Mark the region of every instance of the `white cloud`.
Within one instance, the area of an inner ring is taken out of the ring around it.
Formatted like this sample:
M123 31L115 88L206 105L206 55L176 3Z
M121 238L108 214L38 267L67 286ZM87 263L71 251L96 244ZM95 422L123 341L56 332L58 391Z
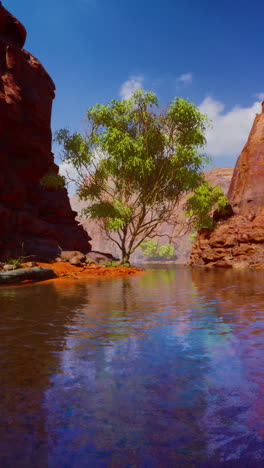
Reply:
M182 74L178 77L178 81L180 81L186 84L188 84L192 83L193 78L192 73L184 73L186 74Z
M76 193L76 188L77 190L76 184L72 181L77 180L77 173L73 166L69 163L63 162L63 163L59 165L59 173L64 176L66 177L67 187L68 192L70 196Z
M67 189L70 196L76 193L77 189L77 184L78 180L81 184L82 178L83 177L85 177L85 172L87 175L87 179L89 175L89 170L85 171L85 167L82 172L82 177L79 176L78 173L71 163L66 162L62 162L59 166L59 174L65 176ZM96 150L93 153L93 161L95 165L106 155L103 152Z
M122 99L129 99L135 91L139 89L143 89L143 83L144 79L143 76L139 75L137 76L133 76L128 80L123 83L120 89L120 95Z
M212 120L213 128L209 128L206 133L207 144L206 147L206 152L212 156L231 156L234 158L238 157L246 142L256 114L261 112L261 106L259 101L253 103L251 107L247 107L243 108L238 106L233 107L230 111L224 113L224 104L208 96L202 102L199 107L202 113L206 113L211 120Z
M260 92L260 93L255 94L255 98L256 97L261 101L263 101L264 99L264 92Z

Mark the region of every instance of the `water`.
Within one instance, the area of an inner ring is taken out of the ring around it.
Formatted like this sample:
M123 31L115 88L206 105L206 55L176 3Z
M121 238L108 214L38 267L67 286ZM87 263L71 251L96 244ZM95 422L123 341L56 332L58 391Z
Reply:
M140 276L129 278L74 280L0 289L1 322L0 353L1 388L0 393L1 428L0 433L0 467L75 467L228 467L264 467L264 272L223 270L210 271L177 267L150 270Z

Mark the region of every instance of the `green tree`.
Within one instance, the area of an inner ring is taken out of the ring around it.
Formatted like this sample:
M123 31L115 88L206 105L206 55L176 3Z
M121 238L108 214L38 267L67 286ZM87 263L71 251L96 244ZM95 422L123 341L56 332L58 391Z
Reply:
M150 240L144 239L141 244L140 247L144 255L156 258L171 258L175 256L175 251L174 246L168 243L158 247L158 242L154 240Z
M168 243L163 245L159 248L159 255L160 257L171 258L175 256L175 251L174 246Z
M222 188L219 186L212 187L206 180L203 184L196 189L194 191L189 197L185 205L186 216L190 218L192 226L197 232L204 228L211 230L215 227L215 221L212 215L212 210L215 209L220 213L225 211L224 210L229 203L228 199L226 197L223 193Z
M145 239L146 240L143 240L140 246L141 249L143 254L147 256L156 257L158 257L159 254L158 249L158 245L157 241L153 240L149 240Z
M56 132L55 139L62 147L63 160L73 165L77 174L74 179L80 199L87 201L87 207L83 210L83 214L99 223L109 238L117 244L122 254L122 262L129 262L130 256L143 241L157 235L156 228L162 222L177 224L176 208L183 196L204 184L202 170L209 159L201 150L205 143L204 133L208 123L207 117L199 112L195 105L181 98L175 98L164 111L159 111L157 97L152 93L139 90L130 99L112 100L108 105L97 104L89 109L86 116L88 130L84 136L76 132L72 134L66 128Z

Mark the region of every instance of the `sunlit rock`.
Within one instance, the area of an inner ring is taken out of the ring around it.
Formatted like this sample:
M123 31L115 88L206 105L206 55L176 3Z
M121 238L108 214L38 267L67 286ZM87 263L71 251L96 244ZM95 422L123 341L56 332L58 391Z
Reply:
M230 201L234 214L227 219L220 219L212 232L205 231L200 234L192 250L190 261L190 265L211 266L218 266L218 261L223 259L227 266L232 266L236 268L253 267L260 268L264 267L264 103L262 103L262 114L257 114L246 144L241 153L238 159L227 195ZM220 253L218 248L221 244L223 247ZM205 242L207 245L204 249Z
M6 10L0 1L0 257L5 258L24 255L34 255L38 257L52 258L57 256L61 249L80 250L86 252L90 251L89 237L75 219L76 214L71 209L67 193L65 188L46 187L40 184L42 177L48 174L58 174L58 168L54 163L54 156L51 150L51 144L52 138L50 124L52 103L54 96L55 85L45 69L38 60L22 48L26 38L26 31L23 25Z

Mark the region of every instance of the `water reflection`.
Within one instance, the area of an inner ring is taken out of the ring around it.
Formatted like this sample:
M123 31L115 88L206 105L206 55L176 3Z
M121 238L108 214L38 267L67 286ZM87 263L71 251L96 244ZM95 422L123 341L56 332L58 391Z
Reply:
M263 366L264 355L263 326L264 296L262 289L263 272L210 271L184 268L155 269L141 276L131 278L99 279L48 283L21 288L0 289L1 319L1 409L3 428L1 434L1 454L3 466L41 466L98 467L223 466L227 463L238 463L231 466L262 466L264 461Z
M209 405L203 423L208 426L208 418L210 422L214 414L215 423L211 427L208 435L209 443L209 451L216 450L227 457L232 447L232 451L229 455L230 460L241 457L252 458L264 460L264 379L263 356L264 344L263 340L264 320L264 295L262 287L264 277L261 271L240 271L208 272L206 282L201 270L196 269L192 271L192 278L199 290L202 300L210 301L215 303L215 318L218 328L217 334L218 338L209 343L208 350L211 354L212 367L207 376ZM218 340L221 335L225 337L225 343ZM224 443L228 437L230 443Z
M60 362L60 353L66 345L66 336L69 332L75 310L79 305L80 301L78 296L79 284L74 286L72 294L68 294L68 289L62 294L58 294L52 283L43 285L21 288L1 288L0 293L1 322L0 333L0 353L1 397L0 401L1 417L1 430L0 434L1 454L1 466L33 466L45 466L48 452L48 434L45 428L47 410L44 404L46 390L50 384L50 377L59 370Z

